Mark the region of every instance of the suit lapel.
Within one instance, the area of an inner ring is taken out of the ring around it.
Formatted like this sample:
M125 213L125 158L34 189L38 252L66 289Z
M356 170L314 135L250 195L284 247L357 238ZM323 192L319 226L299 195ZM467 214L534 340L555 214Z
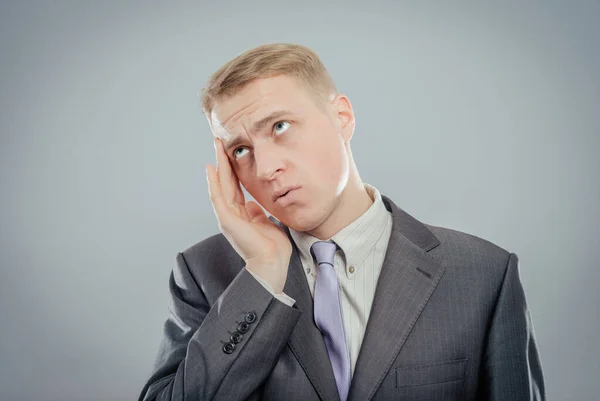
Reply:
M292 252L284 292L296 301L294 306L299 309L302 313L298 322L288 341L288 346L296 357L321 399L329 401L340 401L333 372L329 358L322 335L314 323L313 301L296 245L292 238L288 228L270 216L272 221L280 226L287 234L292 244Z
M371 400L394 361L418 318L445 271L445 264L426 253L440 244L436 237L422 224L396 205L387 197L382 194L382 199L388 211L392 213L392 230L376 290L364 338L355 368L350 390L348 401L367 401ZM322 336L314 322L313 303L297 248L287 227L271 216L270 219L285 231L292 244L292 252L284 292L296 300L295 307L303 312L288 342L288 346L298 360L321 399L340 401L332 368Z
M382 195L386 208L392 212L393 223L392 231L377 286L364 338L355 368L349 395L349 401L370 401L392 365L410 332L445 271L445 266L442 262L431 257L427 252L440 244L437 238L421 223L396 206L390 199Z

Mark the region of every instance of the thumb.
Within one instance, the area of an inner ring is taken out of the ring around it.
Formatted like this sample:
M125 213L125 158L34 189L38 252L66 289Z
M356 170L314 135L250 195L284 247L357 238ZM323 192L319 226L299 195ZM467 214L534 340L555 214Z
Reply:
M259 222L264 223L268 218L260 205L253 201L248 201L245 206L248 213L249 218L251 222Z

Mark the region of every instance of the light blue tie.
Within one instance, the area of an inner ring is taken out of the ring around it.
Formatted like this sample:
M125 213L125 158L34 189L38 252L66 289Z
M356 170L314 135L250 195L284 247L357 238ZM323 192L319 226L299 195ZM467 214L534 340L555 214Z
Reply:
M350 359L345 334L342 315L342 309L337 277L334 267L334 258L337 245L331 241L317 241L310 248L311 253L318 263L316 283L314 293L314 312L315 322L323 336L333 370L339 395L341 401L347 401L351 378L350 373Z

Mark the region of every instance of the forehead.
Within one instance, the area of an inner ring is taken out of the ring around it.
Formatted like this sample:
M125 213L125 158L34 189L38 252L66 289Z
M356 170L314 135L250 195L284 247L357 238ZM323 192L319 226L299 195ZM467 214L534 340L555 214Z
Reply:
M257 79L249 83L235 94L215 104L211 114L211 123L216 134L222 137L228 136L230 132L243 125L245 126L266 116L273 112L280 110L287 110L300 114L307 111L310 106L310 100L305 87L292 77L280 75L280 76Z

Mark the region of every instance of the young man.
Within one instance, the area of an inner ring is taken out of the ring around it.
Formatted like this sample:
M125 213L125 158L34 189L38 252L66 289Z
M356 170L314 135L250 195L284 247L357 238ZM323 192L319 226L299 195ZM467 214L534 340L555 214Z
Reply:
M483 239L457 231L425 224L412 217L376 188L361 181L350 148L355 119L349 98L339 93L317 55L306 47L290 44L272 44L254 48L233 59L215 73L204 90L203 106L213 133L218 166L206 165L210 197L221 231L178 254L170 280L171 303L154 369L140 396L139 400L343 400L544 400L545 394L542 371L525 297L519 277L517 256ZM245 201L241 185L259 202Z

